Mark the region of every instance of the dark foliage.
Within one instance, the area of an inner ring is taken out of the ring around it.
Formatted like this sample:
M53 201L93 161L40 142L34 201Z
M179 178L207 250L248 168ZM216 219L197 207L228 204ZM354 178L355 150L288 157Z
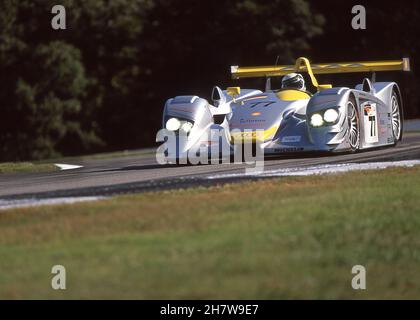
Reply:
M247 0L225 0L209 1L187 0L61 0L67 11L67 30L52 30L50 23L52 18L51 9L56 1L38 0L3 0L0 4L0 84L1 113L0 122L0 160L24 160L99 151L141 147L154 145L155 132L159 129L163 104L168 97L181 94L197 94L207 98L213 85L225 86L231 84L228 71L231 64L246 65L273 64L278 55L279 63L292 63L295 57L304 55L317 62L398 58L409 56L415 64L420 53L418 21L420 17L420 4L416 1L392 4L378 1L361 1L367 10L367 30L354 31L351 27L351 8L355 3L338 1L276 0L269 1ZM406 102L406 117L420 116L418 107L420 95L417 85L419 75L415 72L408 75L394 74L378 75L378 79L395 79L401 84ZM362 75L353 76L325 77L322 82L330 80L337 85L356 84ZM259 80L239 83L248 86L262 86Z

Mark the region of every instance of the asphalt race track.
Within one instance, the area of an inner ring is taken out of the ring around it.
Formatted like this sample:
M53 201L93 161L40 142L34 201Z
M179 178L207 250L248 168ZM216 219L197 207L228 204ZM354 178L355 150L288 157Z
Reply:
M247 179L253 179L257 177L235 177L228 179L209 179L210 176L229 173L244 173L247 164L222 164L191 166L161 165L157 164L155 156L153 154L145 156L115 158L103 160L70 161L69 164L83 165L83 168L45 173L28 173L6 174L0 175L0 200L39 199L48 198L90 196L104 196L116 194L191 187L199 185L210 185ZM324 155L284 156L271 159L266 159L264 169L269 170L285 168L294 168L330 164L360 163L420 159L420 133L411 132L406 134L397 147L384 148L351 154Z

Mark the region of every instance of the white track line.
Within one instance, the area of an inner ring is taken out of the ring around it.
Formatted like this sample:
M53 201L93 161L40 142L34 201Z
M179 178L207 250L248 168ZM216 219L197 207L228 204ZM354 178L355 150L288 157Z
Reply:
M348 172L352 171L384 169L392 167L412 167L416 165L420 165L420 160L403 160L405 161L383 162L357 163L331 164L304 167L286 168L264 171L260 173L256 174L236 173L238 174L224 174L208 176L207 179L218 179L240 177L247 177L251 176L260 177L269 177L292 176L303 176L316 175L340 173Z
M36 198L13 200L0 200L0 210L16 208L29 207L44 205L70 204L77 203L77 202L94 201L104 199L106 198L104 197L85 196L87 197L68 197L56 198L36 199Z
M80 165L62 164L53 164L56 166L60 168L60 170L69 170L76 169L84 167Z

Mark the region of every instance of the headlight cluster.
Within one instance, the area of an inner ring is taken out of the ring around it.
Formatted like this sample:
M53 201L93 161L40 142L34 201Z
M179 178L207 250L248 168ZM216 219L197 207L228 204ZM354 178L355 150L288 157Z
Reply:
M328 109L322 113L322 112L312 114L310 118L310 122L311 126L316 127L320 127L325 124L324 123L325 121L328 125L329 124L335 123L339 117L339 112L335 109L332 108Z
M193 123L192 123L188 121L180 120L176 118L171 118L169 119L168 119L165 126L167 130L172 131L182 130L183 131L186 133L190 132L193 127Z

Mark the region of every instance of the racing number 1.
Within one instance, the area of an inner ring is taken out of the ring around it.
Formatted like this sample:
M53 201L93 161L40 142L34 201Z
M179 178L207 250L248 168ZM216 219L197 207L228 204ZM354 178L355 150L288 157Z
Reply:
M366 143L374 143L378 142L378 137L377 126L378 128L377 119L377 115L376 104L374 103L369 103L369 102L363 105L364 117L365 139Z
M374 116L369 116L369 119L368 117L370 124L371 122L370 129L370 134L372 137L376 136L376 123L375 125L376 120L376 116L372 115Z

